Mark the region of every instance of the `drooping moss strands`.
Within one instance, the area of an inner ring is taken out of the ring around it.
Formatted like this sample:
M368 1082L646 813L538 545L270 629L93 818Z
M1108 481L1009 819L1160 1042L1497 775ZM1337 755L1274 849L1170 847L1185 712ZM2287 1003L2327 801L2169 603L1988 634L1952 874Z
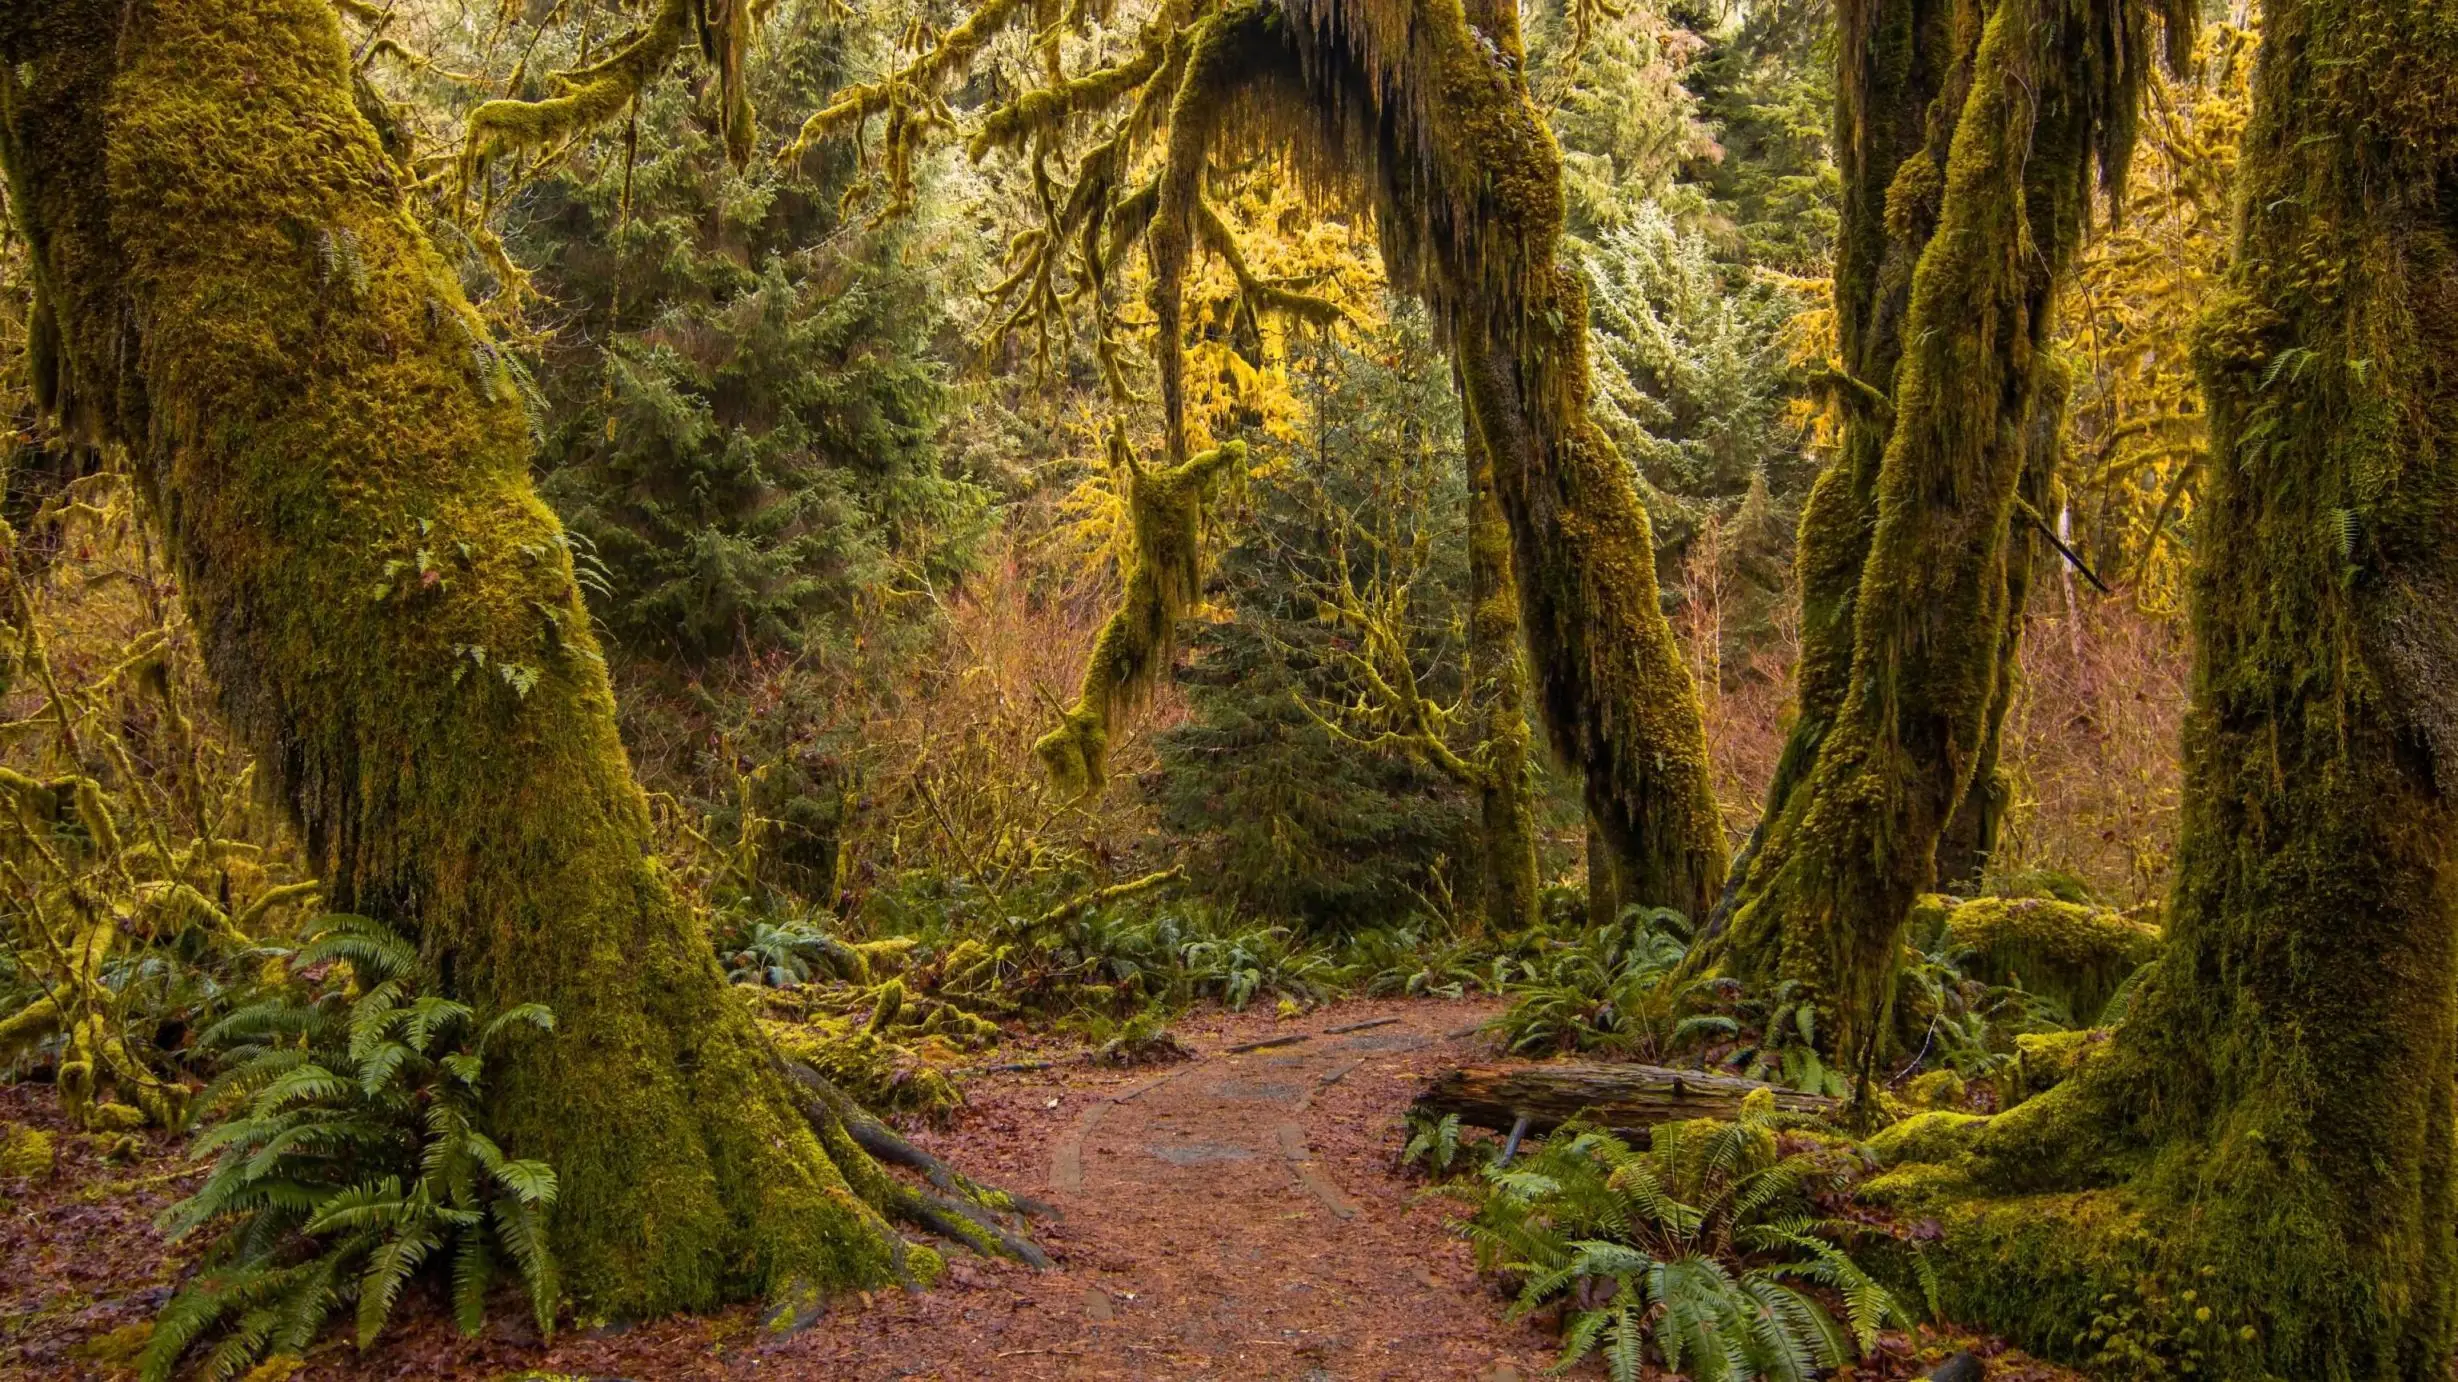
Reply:
M1120 603L1097 637L1076 702L1064 714L1061 724L1035 743L1035 752L1061 795L1077 798L1104 783L1107 745L1114 720L1146 696L1173 652L1175 623L1193 605L1200 591L1201 526L1204 505L1221 474L1244 461L1245 444L1233 441L1199 454L1183 464L1156 471L1133 464L1121 431L1113 430L1112 463L1126 486L1133 540Z
M1159 375L1169 465L1184 464L1188 452L1184 391L1183 279L1202 215L1203 184L1221 124L1241 90L1273 56L1273 17L1260 3L1234 3L1196 26L1185 71L1171 107L1164 164L1145 240L1152 267L1151 304L1155 318L1153 349Z
M2097 1300L2144 1279L2192 1290L2220 1328L2195 1337L2213 1375L2357 1382L2441 1380L2458 1337L2458 1206L2451 1166L2458 1029L2458 543L2458 82L2458 15L2432 0L2269 0L2247 134L2233 262L2197 345L2212 439L2195 547L2192 622L2196 662L2185 734L2182 821L2162 959L2104 1053L2054 1089L1975 1129L1966 1163L1912 1168L1899 1182L1903 1200L1943 1213L1948 1310L2043 1349L2069 1349Z
M561 1178L554 1242L584 1316L641 1316L781 1291L866 1287L930 1274L936 1257L907 1247L834 1159L745 1008L729 994L702 932L655 865L646 808L615 732L611 694L558 525L529 488L528 425L486 333L403 203L392 165L352 101L348 53L324 0L67 0L0 11L0 61L31 78L6 104L8 170L57 303L100 315L61 323L100 436L130 446L155 492L223 708L290 810L332 906L401 925L450 992L497 1008L542 1001L558 1015L557 1031L504 1049L488 1117L507 1150L551 1162Z
M2038 564L2052 558L2039 536L2037 514L2054 511L2060 441L2070 386L2070 369L2055 355L2044 351L2033 358L2041 377L2033 386L2032 417L2024 428L2025 463L2017 494L2017 512L2010 518L2005 561L2005 607L2000 634L1995 684L1970 782L1940 838L1933 875L1938 885L1949 890L1976 888L1997 848L2014 788L2000 763L2004 722L2017 690L2029 592Z
M1794 980L1827 997L1830 1037L1864 1066L1874 1054L1906 912L1932 878L1938 842L1973 776L1990 720L2007 611L2007 538L2038 389L2055 285L2087 225L2091 180L2116 177L2123 161L2109 146L2111 125L2129 127L2148 49L2149 12L2136 0L2076 5L2000 0L1982 28L1964 97L1937 197L1937 229L1915 264L1895 381L1892 428L1877 475L1875 519L1853 604L1852 676L1799 786L1770 819L1723 936L1722 963L1740 976ZM1926 195L1916 156L1894 178L1888 213L1904 221Z

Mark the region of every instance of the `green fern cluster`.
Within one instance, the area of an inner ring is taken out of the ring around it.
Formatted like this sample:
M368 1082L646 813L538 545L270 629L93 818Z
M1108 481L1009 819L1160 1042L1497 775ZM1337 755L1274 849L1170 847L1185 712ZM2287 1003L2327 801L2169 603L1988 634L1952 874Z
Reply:
M1520 963L1522 978L1506 987L1514 1004L1492 1027L1510 1052L1597 1050L1654 1059L1679 1047L1733 1035L1735 1028L1729 1017L1699 1011L1714 991L1711 982L1676 979L1692 940L1687 920L1677 910L1631 908L1611 925L1585 929L1574 940L1547 942Z
M1399 1161L1403 1168L1421 1166L1429 1177L1440 1181L1488 1165L1493 1149L1490 1143L1465 1140L1460 1115L1452 1112L1436 1118L1424 1111L1411 1109L1405 1121L1409 1135Z
M311 984L238 1009L205 1031L201 1042L221 1055L224 1071L199 1099L199 1108L222 1117L196 1139L194 1154L215 1159L201 1189L165 1212L160 1224L174 1240L203 1229L219 1232L198 1273L161 1312L139 1366L145 1382L166 1380L192 1349L210 1342L199 1375L217 1381L239 1375L267 1355L303 1353L337 1308L355 1301L356 1342L365 1349L383 1329L405 1286L424 1265L448 1261L453 1311L465 1334L480 1329L488 1291L508 1267L526 1291L541 1331L550 1329L558 1292L545 1221L558 1184L545 1163L508 1157L479 1127L486 1047L510 1028L552 1029L552 1015L538 1004L521 1005L490 1018L452 999L416 991L417 953L407 940L372 920L341 916L288 958L292 973L323 975Z
M1809 1191L1820 1170L1808 1156L1782 1154L1771 1093L1752 1094L1737 1121L1661 1124L1643 1151L1605 1132L1566 1130L1515 1167L1490 1166L1469 1193L1478 1205L1467 1230L1483 1267L1520 1281L1515 1317L1560 1300L1565 1306L1562 1365L1567 1368L1600 1349L1616 1382L1636 1382L1645 1355L1700 1382L1803 1381L1873 1347L1882 1327L1911 1323L1907 1309L1838 1245L1844 1226L1816 1217ZM1796 1283L1828 1288L1843 1299L1842 1325Z
M2014 1060L2018 1035L2070 1029L2079 1025L2055 1000L2014 986L1989 984L1967 975L1960 966L1970 957L1942 936L1928 949L1909 952L1897 980L1898 1044L1906 1049L1910 1068L1950 1069L1965 1079L1997 1078ZM2130 1001L2135 980L2129 977L2101 1015L2102 1024L2114 1021Z

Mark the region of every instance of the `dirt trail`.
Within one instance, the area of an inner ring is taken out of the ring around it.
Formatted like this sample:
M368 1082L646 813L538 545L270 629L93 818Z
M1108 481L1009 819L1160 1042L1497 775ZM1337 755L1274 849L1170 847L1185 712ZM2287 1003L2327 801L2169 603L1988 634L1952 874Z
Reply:
M1044 1196L1065 1216L1041 1233L1058 1258L1057 1270L1036 1274L972 1263L951 1274L958 1290L898 1302L937 1315L898 1364L823 1325L806 1336L811 1359L850 1369L808 1376L1123 1379L1203 1377L1349 1382L1355 1379L1521 1379L1539 1375L1552 1358L1538 1331L1501 1323L1502 1304L1476 1279L1466 1247L1447 1230L1455 1211L1391 1173L1399 1115L1422 1075L1478 1054L1470 1035L1491 1004L1345 1003L1290 1024L1235 1020L1196 1038L1197 1060L1092 1085L1025 1085L1004 1093L1004 1106L1062 1121L1041 1150L1038 1177L1011 1161L1003 1183ZM995 1279L993 1299L946 1315L928 1308L934 1298L951 1305ZM995 1123L1003 1095L976 1090L974 1104ZM870 1311L864 1322L893 1328L898 1307ZM1265 1039L1283 1043L1244 1052L1233 1048Z
M789 1379L818 1381L1215 1378L1331 1382L1405 1378L1515 1382L1540 1376L1553 1357L1545 1331L1502 1322L1503 1303L1477 1280L1467 1247L1450 1229L1461 1208L1392 1173L1402 1111L1425 1075L1486 1053L1467 1034L1497 1006L1491 1002L1347 1001L1283 1023L1264 1013L1191 1013L1175 1030L1199 1054L1178 1065L1113 1071L1070 1059L1081 1047L1046 1045L1052 1066L978 1077L954 1126L914 1137L983 1180L1050 1201L1061 1217L1037 1222L1034 1234L1056 1261L1048 1271L960 1255L935 1289L841 1301L802 1331L778 1336L749 1307L537 1339L507 1299L479 1340L460 1338L437 1301L411 1297L382 1342L364 1356L332 1337L291 1381L390 1379ZM0 1252L35 1268L0 1295L0 1380L126 1377L88 1352L99 1334L146 1319L167 1293L163 1246L146 1221L185 1183L175 1145L162 1139L134 1164L115 1165L72 1150L59 1177L0 1213ZM55 1116L36 1091L0 1088L0 1112L33 1122Z
M1424 1005L1356 1031L1313 1033L1308 1041L1242 1053L1224 1052L1171 1070L1086 1107L1052 1151L1048 1191L1073 1225L1100 1240L1106 1259L1083 1286L1077 1367L1066 1375L1139 1376L1210 1371L1233 1376L1317 1378L1517 1376L1544 1358L1495 1335L1496 1304L1443 1244L1427 1244L1422 1216L1406 1214L1408 1189L1385 1174L1394 1146L1387 1124L1404 1094L1392 1079L1422 1063L1409 1060L1474 1029L1458 1010ZM1352 1080L1365 1099L1338 1097Z

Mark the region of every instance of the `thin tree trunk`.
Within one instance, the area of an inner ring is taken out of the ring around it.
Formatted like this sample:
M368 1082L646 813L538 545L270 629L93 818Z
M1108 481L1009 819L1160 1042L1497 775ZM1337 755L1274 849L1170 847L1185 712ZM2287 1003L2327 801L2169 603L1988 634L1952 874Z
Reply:
M1480 730L1486 776L1478 788L1482 910L1489 935L1513 934L1533 925L1537 914L1537 866L1535 817L1529 755L1531 736L1525 702L1525 673L1509 529L1497 498L1492 461L1472 420L1466 423L1464 442L1470 474L1469 544L1471 603L1468 625L1467 670Z

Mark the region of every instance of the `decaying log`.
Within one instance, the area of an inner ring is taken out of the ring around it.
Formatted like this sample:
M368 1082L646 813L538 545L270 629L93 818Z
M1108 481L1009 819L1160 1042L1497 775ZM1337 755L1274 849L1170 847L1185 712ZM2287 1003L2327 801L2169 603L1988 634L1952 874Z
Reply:
M1780 1111L1830 1119L1840 1109L1840 1101L1727 1075L1636 1064L1556 1062L1531 1065L1481 1065L1458 1068L1436 1078L1415 1100L1415 1108L1438 1116L1455 1113L1468 1125L1509 1131L1524 1116L1531 1131L1546 1132L1584 1112L1590 1121L1620 1133L1644 1135L1656 1123L1708 1117L1732 1119L1749 1093L1771 1088Z

